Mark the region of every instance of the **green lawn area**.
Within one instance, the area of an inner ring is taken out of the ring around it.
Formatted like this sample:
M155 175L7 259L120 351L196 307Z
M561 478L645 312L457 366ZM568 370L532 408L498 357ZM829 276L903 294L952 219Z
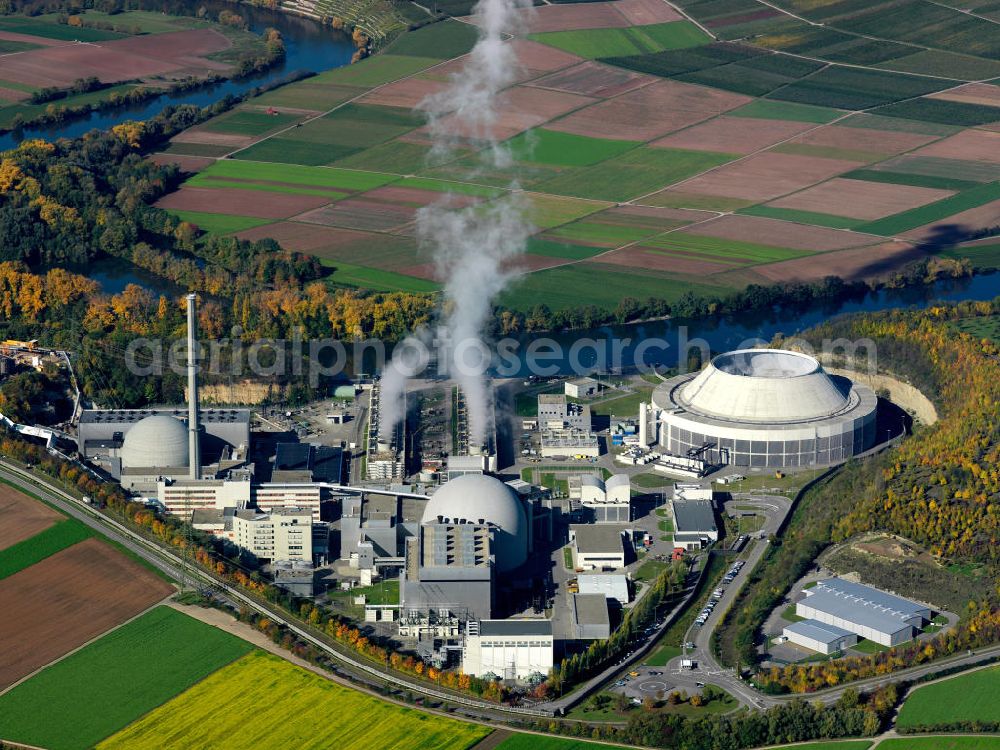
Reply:
M879 750L1000 750L1000 736L970 736L952 737L940 736L920 737L890 738L882 741L878 746Z
M253 217L248 217L192 211L171 210L168 212L182 220L194 224L204 231L209 234L226 234L240 231L267 224L272 223L275 220Z
M673 49L683 49L699 46L710 40L705 33L689 21L676 21L660 24L622 28L589 29L551 32L528 35L531 39L589 59L637 55Z
M637 569L635 573L635 581L652 581L664 570L668 567L669 563L665 561L653 559L646 559Z
M664 666L672 659L682 654L682 649L677 646L664 644L660 646L651 653L644 661L645 664L652 666Z
M639 388L633 393L619 397L591 404L591 415L604 416L610 415L621 416L633 416L638 415L639 403L644 401L648 402L651 396L652 388Z
M674 480L659 474L651 473L642 473L632 477L631 481L636 487L651 489L667 486L672 484Z
M674 525L672 519L663 519L658 522L658 528L660 532L667 533L672 533L674 530Z
M904 727L932 726L945 723L969 721L1000 722L1000 702L997 698L1000 693L1000 667L996 666L953 677L915 689L907 697L898 715L897 726Z
M563 548L563 559L564 567L568 570L574 570L572 547L568 545Z
M613 201L625 201L654 191L732 160L734 155L713 152L663 148L639 147L593 166L581 168L545 181L534 187L540 191L585 198Z
M157 607L42 671L0 697L0 716L4 716L2 734L7 739L57 750L87 749L254 648L249 643L167 607Z
M636 147L639 143L632 141L595 138L541 128L536 128L517 136L507 142L514 159L518 161L568 166L589 166L618 155Z
M367 597L367 604L399 604L399 579L389 579L368 586L352 588L346 591L342 590L331 591L328 595L332 598L344 598L353 600L354 597L363 595Z
M0 580L27 568L44 559L83 540L89 538L93 533L90 528L75 519L67 518L32 536L0 551Z
M851 650L866 654L871 654L878 653L889 650L889 647L877 643L867 639L859 639L859 642L855 645L851 647Z
M790 623L800 622L806 619L796 614L796 604L790 604L782 611L781 616L782 619Z
M701 580L702 582L689 606L674 622L663 635L660 640L660 645L667 645L680 646L684 641L685 635L724 573L728 566L730 561L725 555L708 554L708 568Z

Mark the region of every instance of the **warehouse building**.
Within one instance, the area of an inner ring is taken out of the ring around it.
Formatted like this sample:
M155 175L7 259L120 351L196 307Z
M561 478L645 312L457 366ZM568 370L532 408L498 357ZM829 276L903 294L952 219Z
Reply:
M717 356L700 373L679 375L658 386L652 395L652 405L661 448L677 457L695 457L713 464L773 468L834 464L870 449L875 443L877 397L872 389L844 378L829 375L815 358L793 351L761 349L735 351Z
M484 619L468 621L462 651L462 672L480 677L493 675L506 680L522 680L547 676L554 664L554 641L551 621L544 619L519 619L497 620Z
M615 527L600 525L571 525L569 531L576 562L576 567L585 570L614 570L625 567L625 551L621 530Z
M610 638L611 630L610 618L607 598L601 593L590 594L578 593L570 596L570 604L574 637L578 640L596 640Z
M589 377L583 377L581 378L567 381L564 386L564 392L566 396L577 398L586 398L594 396L599 392L599 384L596 379Z
M931 610L924 605L857 583L838 578L820 581L813 587L804 591L806 596L796 604L796 615L847 630L857 635L885 646L893 646L909 641L931 616Z
M709 499L712 495L711 490L703 490L696 485L675 485L674 495L671 501L671 509L674 521L674 545L690 551L702 549L718 540L718 532L716 524L713 502Z
M789 642L820 653L826 655L844 651L858 642L858 636L851 631L815 620L803 620L786 626L783 630L783 635Z
M595 574L579 574L578 579L579 594L599 594L616 601L623 606L629 602L630 598L629 584L627 576L623 575Z

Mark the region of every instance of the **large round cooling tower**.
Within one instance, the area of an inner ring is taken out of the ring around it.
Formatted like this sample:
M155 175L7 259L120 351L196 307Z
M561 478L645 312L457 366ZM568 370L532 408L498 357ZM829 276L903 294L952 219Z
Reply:
M152 415L137 422L125 435L120 454L124 468L178 468L188 466L188 433L186 425L178 419L168 415Z
M528 524L525 511L520 500L511 488L495 478L484 475L471 474L458 477L446 483L431 496L425 508L421 523L436 522L486 524L495 528L493 549L497 571L502 572L511 571L524 563L527 558Z
M778 350L739 350L716 356L710 364L677 393L677 401L694 413L756 423L766 423L816 419L840 412L848 405L848 391L833 381L814 357L792 351Z

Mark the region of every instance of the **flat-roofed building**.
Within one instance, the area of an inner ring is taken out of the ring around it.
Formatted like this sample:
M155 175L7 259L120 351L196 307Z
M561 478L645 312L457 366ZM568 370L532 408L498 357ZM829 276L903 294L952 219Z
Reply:
M625 549L620 528L604 525L571 525L569 534L575 550L576 567L586 570L614 570L625 567Z
M169 513L188 519L193 512L201 510L219 510L230 507L243 508L248 506L252 497L251 483L249 479L240 481L224 480L199 480L160 478L156 486L156 496L159 503Z
M858 636L849 630L815 620L803 620L786 626L783 630L783 634L790 642L808 649L827 655L844 651L858 642Z
M622 574L579 574L578 579L579 594L600 594L609 599L615 600L623 606L629 602L630 598L629 584L627 576Z
M284 507L295 507L307 509L312 513L314 522L320 522L320 510L323 497L323 488L317 484L308 483L298 484L262 483L264 484L253 484L251 494L252 505L261 510L267 511L273 508Z
M406 539L404 571L401 586L401 609L412 614L447 611L462 619L490 619L494 606L494 582L493 531L489 526L470 523L433 523L422 523L417 536Z
M596 395L599 390L599 384L596 379L589 377L584 377L568 381L564 385L564 392L566 396L577 398L587 398Z
M838 578L833 578L820 581L813 587L804 591L806 596L796 604L796 615L845 629L861 637L886 646L893 646L909 641L931 616L931 609L926 606L865 585Z
M339 447L287 442L277 444L274 464L270 482L278 484L318 482L340 484L343 479L343 449Z
M676 485L674 497L671 501L671 509L674 521L674 545L689 550L701 549L718 540L718 532L715 520L713 501L690 490L686 494L677 491ZM708 490L708 497L711 498L711 490Z
M269 513L255 510L237 510L233 516L234 543L261 559L272 560L295 560L313 562L313 533L312 514L310 510L290 507L272 509Z
M551 621L544 619L508 619L504 620L474 620L467 623L462 653L462 671L467 674L483 677L491 674L507 680L524 680L536 675L547 676L554 663L554 641Z
M573 625L574 638L582 640L592 640L609 638L611 633L610 618L607 600L603 593L589 594L580 593L571 595L570 603Z

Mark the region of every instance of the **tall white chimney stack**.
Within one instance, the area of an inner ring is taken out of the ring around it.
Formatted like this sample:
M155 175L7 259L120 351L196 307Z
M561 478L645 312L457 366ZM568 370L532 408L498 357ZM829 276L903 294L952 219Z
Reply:
M190 478L196 480L201 478L197 381L196 338L196 295L192 293L187 296L188 376L188 385L189 411L188 420L189 442L189 462Z

